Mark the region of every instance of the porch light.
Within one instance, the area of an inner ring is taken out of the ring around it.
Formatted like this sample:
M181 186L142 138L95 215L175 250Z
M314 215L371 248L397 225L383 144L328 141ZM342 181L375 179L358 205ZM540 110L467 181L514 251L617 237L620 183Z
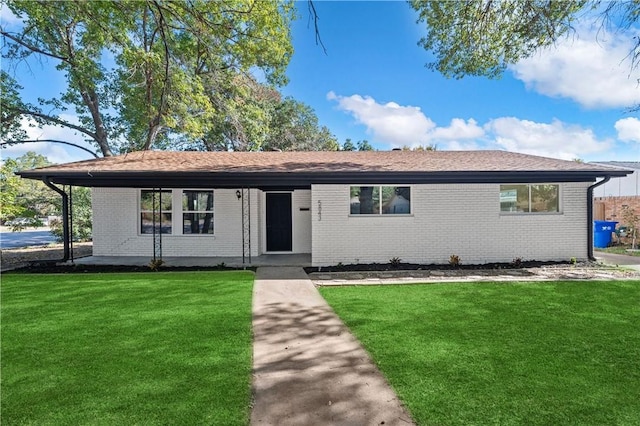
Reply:
M237 199L240 200L242 196L241 192L242 191L238 190L236 192Z

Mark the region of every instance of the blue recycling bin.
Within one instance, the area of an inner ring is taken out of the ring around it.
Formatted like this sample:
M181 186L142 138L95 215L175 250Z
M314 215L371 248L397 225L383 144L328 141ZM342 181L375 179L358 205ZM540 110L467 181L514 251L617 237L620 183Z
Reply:
M610 243L612 234L615 230L616 224L619 222L613 221L604 221L594 220L594 247L601 248L606 248Z

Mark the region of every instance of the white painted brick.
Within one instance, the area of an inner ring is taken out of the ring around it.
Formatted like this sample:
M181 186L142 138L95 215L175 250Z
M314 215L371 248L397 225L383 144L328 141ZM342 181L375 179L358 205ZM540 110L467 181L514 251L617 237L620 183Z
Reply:
M341 263L387 263L392 257L399 257L405 262L428 263L447 263L450 255L455 254L465 263L509 262L518 257L527 260L567 260L572 257L582 259L587 257L587 232L586 195L588 183L561 183L561 214L523 215L501 215L499 209L499 184L465 185L461 184L431 185L412 185L412 216L385 216L367 217L349 216L349 185L314 185L312 189L312 257L314 266L323 266Z
M94 214L93 226L94 254L101 256L153 256L153 239L151 235L140 235L139 230L139 190L127 188L94 188L92 198ZM171 235L163 234L162 239L163 256L242 256L242 226L241 203L237 198L235 189L214 189L214 235ZM256 190L252 190L251 229L255 232L260 229L259 222L259 198ZM182 227L179 206L180 199L178 195L174 199L174 207L172 220L174 231ZM258 255L258 239L252 247L252 255Z

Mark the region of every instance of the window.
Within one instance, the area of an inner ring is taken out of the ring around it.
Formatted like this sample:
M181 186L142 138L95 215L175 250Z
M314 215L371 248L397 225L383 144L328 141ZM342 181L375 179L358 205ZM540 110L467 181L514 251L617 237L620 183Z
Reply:
M172 191L141 190L140 195L140 213L141 221L140 230L141 234L154 234L154 226L159 228L162 234L172 234Z
M350 186L350 214L355 215L378 215L411 214L411 194L410 187L388 186Z
M198 191L184 190L182 194L183 228L183 234L213 234L213 191Z
M555 184L517 184L513 185L500 185L500 212L521 212L528 213L551 212L559 212L559 185Z

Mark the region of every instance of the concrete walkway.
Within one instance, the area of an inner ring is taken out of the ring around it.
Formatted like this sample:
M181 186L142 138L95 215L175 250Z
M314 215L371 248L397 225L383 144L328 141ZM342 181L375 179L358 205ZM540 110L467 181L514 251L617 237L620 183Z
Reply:
M379 371L373 364L365 351L323 299L300 267L261 267L257 270L253 298L253 328L254 332L253 383L254 402L250 425L413 425L412 421Z
M600 261L606 264L613 265L619 265L638 270L640 271L640 256L623 255L596 251L593 256Z

